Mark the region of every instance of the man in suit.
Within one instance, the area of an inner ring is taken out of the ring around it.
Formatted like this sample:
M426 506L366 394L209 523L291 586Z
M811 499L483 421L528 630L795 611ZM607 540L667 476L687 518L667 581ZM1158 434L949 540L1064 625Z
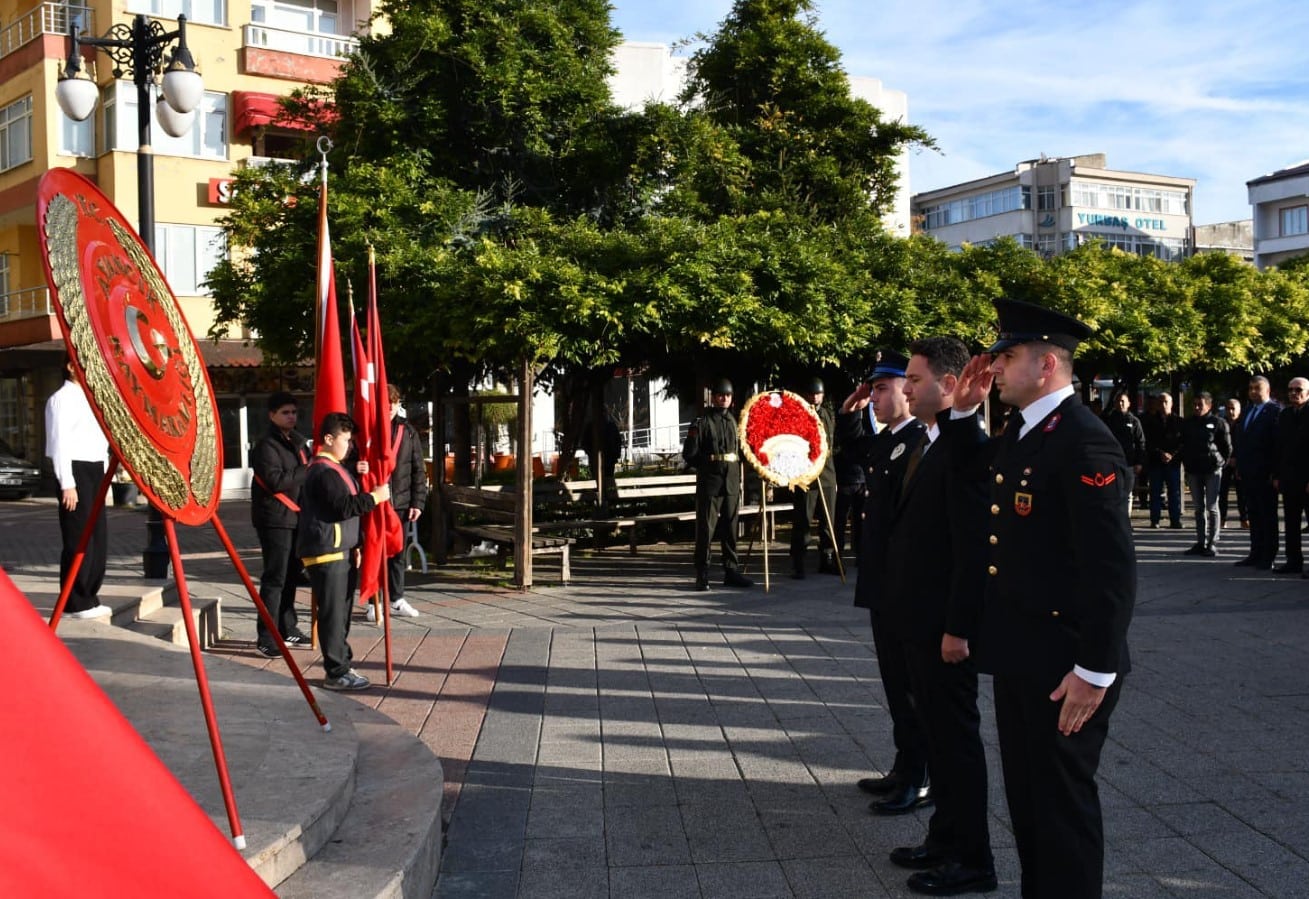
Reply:
M873 370L845 401L837 417L837 433L846 453L862 466L867 487L854 605L869 610L878 667L892 724L892 737L896 752L892 768L886 775L861 778L857 784L862 791L882 798L873 801L869 809L880 815L907 813L932 801L928 776L926 740L911 699L907 666L899 642L893 638L883 620L885 549L890 515L898 494L910 456L926 427L910 414L903 390L907 357L892 351L881 351ZM870 403L881 430L874 433L867 423L866 411Z
M886 621L906 660L911 693L926 740L936 808L922 845L893 849L889 859L904 868L921 869L907 880L911 892L945 896L994 889L997 883L989 840L986 759L980 735L977 671L970 651L977 634L981 595L985 582L985 546L975 536L986 528L986 495L983 478L953 461L964 445L979 446L987 439L976 421L942 436L937 414L950 408L954 388L970 354L964 344L953 337L932 337L911 344L904 391L911 412L926 428L907 464L901 489L890 515L885 558Z
M1008 299L996 301L1001 333L988 352L969 361L954 394L951 429L975 427L967 419L997 384L1001 401L1017 409L1005 432L989 444L989 527L982 530L985 587L976 650L978 668L993 675L994 701L1007 800L1021 866L1023 899L1099 899L1103 890L1103 828L1095 774L1129 660L1126 639L1136 591L1135 555L1126 508L1127 463L1118 441L1100 419L1079 401L1072 386L1072 350L1091 332L1083 323L1041 307Z
M1271 569L1277 552L1278 543L1277 492L1272 482L1275 459L1278 415L1280 408L1270 397L1271 390L1268 378L1256 374L1249 383L1250 407L1242 420L1241 438L1236 449L1236 476L1244 492L1250 525L1250 553L1233 564L1239 567L1251 567L1261 570Z
M1273 485L1282 498L1285 533L1285 563L1274 570L1280 574L1301 574L1304 570L1301 534L1306 505L1306 490L1309 485L1309 402L1309 380L1297 376L1290 381L1287 390L1287 403L1278 416L1275 456L1276 462Z

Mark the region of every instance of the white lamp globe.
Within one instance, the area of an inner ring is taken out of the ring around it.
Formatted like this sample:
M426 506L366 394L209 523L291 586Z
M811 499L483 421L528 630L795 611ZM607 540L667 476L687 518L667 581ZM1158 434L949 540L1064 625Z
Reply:
M67 117L78 122L84 121L92 114L98 99L98 87L81 71L73 75L60 78L55 89L57 103Z
M163 95L169 106L178 113L192 113L198 106L203 96L204 90L201 76L197 71L174 64L164 75L162 81Z
M184 113L176 110L167 102L165 96L159 96L155 106L156 118L164 132L173 138L181 137L189 132L195 119L196 114L194 109Z

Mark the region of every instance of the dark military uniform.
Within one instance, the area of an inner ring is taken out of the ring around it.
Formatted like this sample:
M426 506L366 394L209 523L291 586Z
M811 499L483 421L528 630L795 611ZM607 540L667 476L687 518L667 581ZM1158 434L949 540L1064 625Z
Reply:
M834 455L831 450L834 446L834 415L825 403L817 408L819 420L827 436L829 451L824 467L818 478L806 489L792 489L792 532L790 553L795 574L802 578L804 571L804 561L810 530L816 513L819 519L820 572L838 573L835 560L835 541L831 529L833 504L837 489ZM819 507L820 487L825 509Z
M696 537L694 559L698 584L707 585L711 541L717 532L721 544L726 580L739 579L737 547L737 524L741 485L741 470L737 421L728 409L710 408L690 426L682 452L684 463L696 470Z
M925 737L913 707L907 665L901 644L889 633L885 620L882 576L885 569L885 550L891 512L898 498L908 460L925 432L925 426L916 419L910 418L894 434L889 427L874 435L866 425L866 414L862 412L837 415L837 436L844 441L848 452L862 464L867 488L854 605L869 610L878 667L893 727L892 735L896 753L890 775L916 791L927 780L927 751Z

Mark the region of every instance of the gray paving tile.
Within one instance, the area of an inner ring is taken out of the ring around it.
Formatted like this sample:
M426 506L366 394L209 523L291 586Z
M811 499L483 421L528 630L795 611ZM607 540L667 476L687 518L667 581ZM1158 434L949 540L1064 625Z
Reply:
M782 861L783 870L795 896L801 899L870 899L870 897L889 896L890 893L880 888L877 878L872 869L862 857L856 855L815 859L792 859Z
M709 802L699 801L681 805L682 820L693 861L697 863L757 860L765 860L774 858L770 842L753 805L748 802L727 803L721 801Z
M679 810L674 806L648 806L612 809L606 813L606 839L610 865L621 866L640 866L689 864L691 857Z
M609 872L609 899L700 899L701 893L694 865L667 865L661 866L612 868Z
M432 899L514 899L518 894L518 870L468 873L457 873L444 871L440 874Z
M702 896L706 899L790 899L794 894L779 863L774 861L762 862L712 863L696 865Z

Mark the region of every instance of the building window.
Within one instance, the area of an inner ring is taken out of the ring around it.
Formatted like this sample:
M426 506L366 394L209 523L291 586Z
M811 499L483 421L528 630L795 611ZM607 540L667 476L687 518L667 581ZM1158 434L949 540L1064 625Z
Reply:
M251 21L258 24L264 24L270 27L290 31L337 35L338 9L338 0L253 0L251 7Z
M1036 238L1035 248L1041 255L1046 257L1053 256L1058 250L1058 235L1054 234L1038 234Z
M1188 211L1187 192L1183 191L1147 188L1133 188L1074 181L1071 185L1070 194L1071 205L1080 207L1110 209L1122 209L1178 215L1186 215Z
M176 20L178 15L185 15L189 24L226 25L225 5L224 0L130 0L127 11Z
M227 159L227 94L206 91L196 113L191 129L183 136L175 138L166 134L156 121L151 124L151 138L154 152L159 155L188 156L219 159ZM105 105L107 149L134 152L138 148L137 129L137 93L135 85L125 81L118 81L108 89Z
M221 229L216 227L169 224L157 224L155 228L155 255L174 293L187 296L207 296L210 292L202 286L217 263L225 257L226 248Z
M65 155L84 157L94 157L96 148L95 121L96 117L94 113L81 122L74 121L60 111L59 115L61 123L60 152Z
M7 297L9 290L9 257L7 253L0 253L0 297Z
M1037 187L1038 210L1052 210L1056 208L1056 187L1052 185Z
M32 160L32 100L30 95L0 109L0 171L6 171Z
M1281 236L1303 235L1309 233L1309 206L1302 205L1280 210Z
M1030 188L1014 186L928 207L924 211L924 226L927 230L1018 210L1030 208Z

